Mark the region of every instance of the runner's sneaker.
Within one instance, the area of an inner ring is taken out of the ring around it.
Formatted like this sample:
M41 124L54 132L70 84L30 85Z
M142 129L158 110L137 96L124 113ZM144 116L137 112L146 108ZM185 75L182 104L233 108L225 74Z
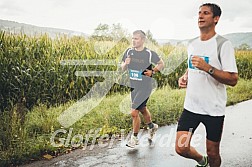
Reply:
M209 167L208 156L203 156L205 161L205 164L203 165L198 164L194 167Z
M127 146L132 148L136 147L134 146L139 144L139 141L137 137L132 135L131 138L126 145Z
M152 141L153 138L158 128L158 125L154 123L153 122L154 127L150 129L149 128L149 133L148 131L149 135L148 139Z

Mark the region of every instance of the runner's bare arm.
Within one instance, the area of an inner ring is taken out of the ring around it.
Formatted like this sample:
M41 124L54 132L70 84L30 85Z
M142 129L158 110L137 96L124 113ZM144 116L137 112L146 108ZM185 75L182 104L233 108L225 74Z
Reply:
M224 84L231 86L235 86L237 84L238 78L238 73L231 72L220 70L217 69L208 64L202 59L196 56L195 55L192 59L192 64L199 69L209 73L209 70L212 69L213 73L211 75L212 77L221 83Z
M155 67L151 70L145 70L147 71L143 73L147 76L152 76L153 74L154 73L155 73L162 70L164 67L164 63L162 59L160 59L157 63Z
M188 75L188 68L185 73L184 72L183 76L180 77L178 81L179 87L182 88L186 88L187 87Z
M121 65L122 70L124 71L128 68L128 64L130 64L131 57L130 59L129 55L125 60L125 61L122 62Z

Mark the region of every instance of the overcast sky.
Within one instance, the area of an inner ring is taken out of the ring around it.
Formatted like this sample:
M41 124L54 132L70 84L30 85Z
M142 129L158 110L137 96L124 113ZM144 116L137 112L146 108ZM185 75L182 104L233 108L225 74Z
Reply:
M185 39L192 38L198 35L199 31L197 25L197 21L198 7L204 2L214 2L220 5L222 9L222 16L216 28L217 33L224 35L224 34L238 32L252 32L252 0L216 0L212 1L192 0L39 0L0 0L0 19L8 20L35 25L38 26L60 28L78 31L88 34L92 33L99 23L105 23L111 25L114 23L120 23L131 32L136 29L149 30L153 33L154 38L159 39Z

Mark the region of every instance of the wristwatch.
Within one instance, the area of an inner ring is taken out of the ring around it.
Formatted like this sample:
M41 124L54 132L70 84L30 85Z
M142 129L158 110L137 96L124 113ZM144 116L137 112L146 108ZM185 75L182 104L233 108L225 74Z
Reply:
M211 67L208 71L209 74L212 75L213 75L215 70L214 71L214 67Z

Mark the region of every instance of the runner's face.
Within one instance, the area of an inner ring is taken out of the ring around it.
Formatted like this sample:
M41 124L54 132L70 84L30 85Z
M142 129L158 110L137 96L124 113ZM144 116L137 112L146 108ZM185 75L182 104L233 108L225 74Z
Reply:
M217 16L213 18L213 12L212 12L210 7L206 6L202 6L199 11L198 16L198 25L200 29L202 29L214 27L216 22L218 22L219 18L218 16Z
M132 40L132 44L134 48L138 48L142 47L144 43L144 39L142 38L141 38L140 34L133 34Z

